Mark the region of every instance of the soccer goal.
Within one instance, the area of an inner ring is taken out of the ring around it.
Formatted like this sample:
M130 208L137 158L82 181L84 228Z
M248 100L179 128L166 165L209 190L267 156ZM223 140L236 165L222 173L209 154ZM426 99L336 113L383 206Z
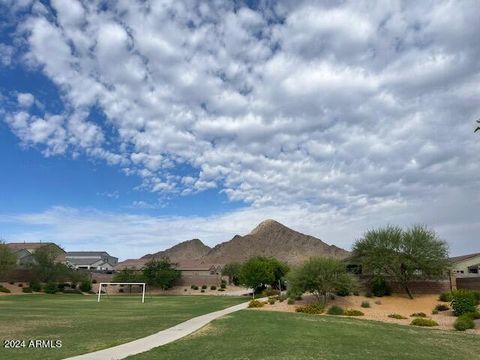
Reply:
M108 282L102 283L99 283L98 292L97 302L100 302L101 297L102 289L104 285L142 285L142 303L144 303L145 297L145 292L146 284L144 283L138 283L128 282L118 283Z

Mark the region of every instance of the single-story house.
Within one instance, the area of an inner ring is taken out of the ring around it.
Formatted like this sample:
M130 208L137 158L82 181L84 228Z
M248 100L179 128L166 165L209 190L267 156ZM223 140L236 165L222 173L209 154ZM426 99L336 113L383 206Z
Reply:
M68 264L76 269L83 269L105 271L110 271L114 269L118 262L118 258L111 256L107 252L103 251L72 251L66 253L66 260Z
M54 243L48 242L32 242L30 243L25 242L21 243L7 243L6 246L14 253L17 258L17 267L24 268L33 263L34 259L33 254L40 248L47 246L52 246L58 251L58 255L56 259L57 263L58 262L64 263L66 259L65 256L66 253L61 247Z
M450 258L452 265L452 275L458 278L475 277L480 277L480 253L469 254Z

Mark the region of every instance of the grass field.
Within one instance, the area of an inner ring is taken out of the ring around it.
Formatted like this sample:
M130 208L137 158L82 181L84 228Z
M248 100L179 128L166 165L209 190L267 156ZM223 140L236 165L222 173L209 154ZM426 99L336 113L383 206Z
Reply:
M480 359L480 337L477 335L411 327L365 320L301 314L244 310L215 321L198 332L181 340L139 355L127 358L131 360L174 359L267 359L369 359L413 359L417 360L428 359L448 359L465 360Z
M141 295L127 296L105 297L100 303L96 303L96 296L72 295L24 295L0 297L0 337L2 344L0 351L0 359L58 359L113 346L148 335L169 327L193 317L228 307L246 301L241 298L210 296L158 296L147 298L145 304L141 304ZM62 349L4 349L3 342L8 339L30 340L28 339L62 340L63 344Z

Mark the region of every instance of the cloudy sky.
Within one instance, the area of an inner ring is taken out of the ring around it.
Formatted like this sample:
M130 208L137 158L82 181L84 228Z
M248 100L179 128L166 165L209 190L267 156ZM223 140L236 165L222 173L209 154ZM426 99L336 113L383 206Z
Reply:
M368 228L389 224L427 223L449 242L452 255L480 251L480 135L472 133L480 114L480 3L476 1L280 1L238 2L216 1L20 1L0 0L0 236L7 241L56 241L68 250L107 250L120 258L136 257L197 236L210 245L247 232L264 218L274 218L286 225L347 249Z

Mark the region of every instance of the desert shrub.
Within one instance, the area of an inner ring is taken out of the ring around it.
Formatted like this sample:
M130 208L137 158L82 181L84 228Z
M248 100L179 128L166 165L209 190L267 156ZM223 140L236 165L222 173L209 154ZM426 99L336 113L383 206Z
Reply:
M63 293L66 294L79 294L81 295L82 293L83 292L78 289L74 289L68 288L70 289L64 288Z
M202 285L201 289L203 290L207 289L207 285Z
M332 306L328 309L327 314L332 315L343 315L344 313L344 309L342 307L334 305L335 306Z
M418 317L425 318L427 315L425 313L421 312L416 312L418 313L413 313L409 316L412 317Z
M466 314L459 316L456 320L453 327L458 331L464 331L468 329L471 329L475 328L475 324L473 320L468 314Z
M433 315L435 315L439 313L439 311L435 309L433 309L431 313Z
M221 280L220 288L225 289L227 284L225 280Z
M380 305L383 303L379 300L378 300L374 302L376 303L374 304Z
M201 289L200 293L201 291L201 293L205 293L205 289Z
M392 291L391 287L390 286L385 280L383 277L375 277L372 282L371 285L371 290L374 296L380 297L387 296L391 295Z
M287 296L285 295L282 295L278 296L278 301L281 302L285 301L287 298Z
M365 314L362 311L354 309L348 309L344 311L344 315L347 316L362 316Z
M303 306L298 307L294 310L297 312L311 314L322 314L324 311L324 307L319 303L313 303L315 304L311 304Z
M446 311L450 309L448 305L442 304L438 304L435 306L435 310L440 311Z
M22 290L23 293L32 293L32 289L29 287L23 287Z
M290 297L287 301L287 304L292 305L295 303L295 300L291 298Z
M459 289L461 290L456 290L453 294L453 299L451 303L455 316L459 316L467 313L476 312L476 296L473 291L464 289Z
M251 300L249 303L248 307L251 308L259 308L264 306L263 302L262 302L258 300Z
M340 286L335 293L338 296L344 297L350 295L350 288L348 286L342 287L344 286Z
M261 295L264 297L269 297L279 295L280 291L272 288L268 288L263 291L262 291Z
M355 296L359 296L360 294L358 290L357 290L353 292L354 297Z
M3 286L4 285L0 285L0 292L5 293L11 293L11 291Z
M213 284L210 288L210 290L215 290L218 288L214 285Z
M365 294L365 297L370 298L374 297L373 296L373 293L371 291L367 291Z
M407 317L405 317L399 314L393 313L395 314L389 314L388 316L389 318L400 319L407 319Z
M361 307L364 308L370 308L370 302L368 301L364 301L361 303Z
M429 327L438 326L438 323L432 319L424 318L419 317L412 320L411 325Z
M23 283L20 283L16 286L20 287L23 287Z
M119 293L124 293L124 289L122 288L120 288L119 291ZM186 289L185 288L185 290L186 290Z
M90 291L92 287L90 281L82 281L80 284L79 288L82 292L86 292Z
M276 300L275 298L271 297L268 299L268 303L271 305L275 304Z
M36 280L32 280L31 282L30 280L29 286L32 290L32 291L36 292L40 292L41 290L41 283Z
M57 284L55 282L51 281L50 281L46 283L44 287L44 292L48 294L55 294L58 290Z
M92 284L96 284L97 282L96 278L95 280L94 278L92 281Z
M476 320L480 319L480 311L477 310L477 311L470 313L466 314L469 316L473 319Z
M193 285L193 283L190 287L191 289L195 289L196 285Z
M216 291L224 292L225 290L225 288L220 288Z
M451 302L453 299L453 295L451 291L447 291L449 292L443 292L439 297L439 301L446 302Z
M10 285L14 285L14 282L9 282Z

